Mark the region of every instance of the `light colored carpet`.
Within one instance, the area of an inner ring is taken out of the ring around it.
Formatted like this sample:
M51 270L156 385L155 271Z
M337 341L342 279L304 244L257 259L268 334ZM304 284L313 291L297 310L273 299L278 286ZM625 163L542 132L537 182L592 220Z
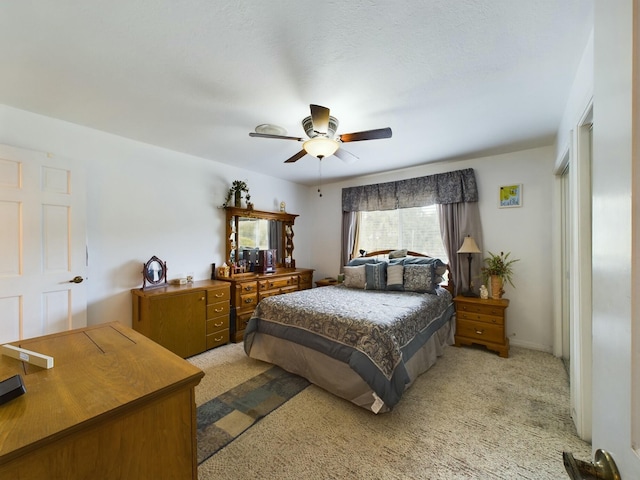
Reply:
M568 478L562 462L562 450L571 451L577 458L590 459L591 446L577 437L569 412L569 393L567 376L561 360L545 353L516 347L511 347L510 358L504 359L483 349L447 347L436 365L417 379L393 411L377 416L312 385L260 421L201 465L198 470L200 480L219 479L507 479L555 480ZM196 390L197 405L270 368L268 364L246 357L241 344L232 344L209 351L188 360L205 371L206 375Z

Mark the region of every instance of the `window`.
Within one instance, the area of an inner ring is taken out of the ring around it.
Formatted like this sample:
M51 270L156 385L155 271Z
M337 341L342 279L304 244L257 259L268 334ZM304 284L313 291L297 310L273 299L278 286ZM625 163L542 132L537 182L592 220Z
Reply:
M448 259L442 241L436 205L401 209L394 210L361 212L360 223L358 229L359 234L357 244L359 249L370 251L389 249L405 249L427 254L433 257L440 258L443 262L448 263Z

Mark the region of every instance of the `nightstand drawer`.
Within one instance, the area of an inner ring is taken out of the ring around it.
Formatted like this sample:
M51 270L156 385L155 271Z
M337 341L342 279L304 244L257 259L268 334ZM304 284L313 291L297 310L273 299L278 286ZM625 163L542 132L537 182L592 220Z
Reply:
M499 325L504 325L504 317L501 312L499 316L493 316L485 314L478 313L465 311L458 311L457 314L458 319L476 321L490 324Z
M460 336L472 339L477 339L486 342L504 344L504 331L502 326L492 325L486 323L463 320L457 322L456 332L456 336Z
M457 306L458 311L464 312L475 313L484 315L499 316L504 316L504 307L500 307L495 305L485 304L479 303L479 300L474 303L466 303L460 302Z

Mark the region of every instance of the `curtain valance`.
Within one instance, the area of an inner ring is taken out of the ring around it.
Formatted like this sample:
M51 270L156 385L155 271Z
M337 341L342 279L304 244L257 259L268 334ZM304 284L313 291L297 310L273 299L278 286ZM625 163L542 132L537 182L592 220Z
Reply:
M478 201L478 192L473 169L469 168L445 173L390 182L346 188L342 189L342 204L344 212L363 211L375 211L426 206L436 204L445 204Z

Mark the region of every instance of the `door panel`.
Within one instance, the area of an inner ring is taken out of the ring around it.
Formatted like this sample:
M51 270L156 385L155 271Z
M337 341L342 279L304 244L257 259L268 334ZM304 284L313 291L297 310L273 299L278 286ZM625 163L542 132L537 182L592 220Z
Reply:
M82 163L38 152L0 144L0 223L3 227L0 233L0 343L86 326L86 283L69 282L75 276L86 277L85 177Z

